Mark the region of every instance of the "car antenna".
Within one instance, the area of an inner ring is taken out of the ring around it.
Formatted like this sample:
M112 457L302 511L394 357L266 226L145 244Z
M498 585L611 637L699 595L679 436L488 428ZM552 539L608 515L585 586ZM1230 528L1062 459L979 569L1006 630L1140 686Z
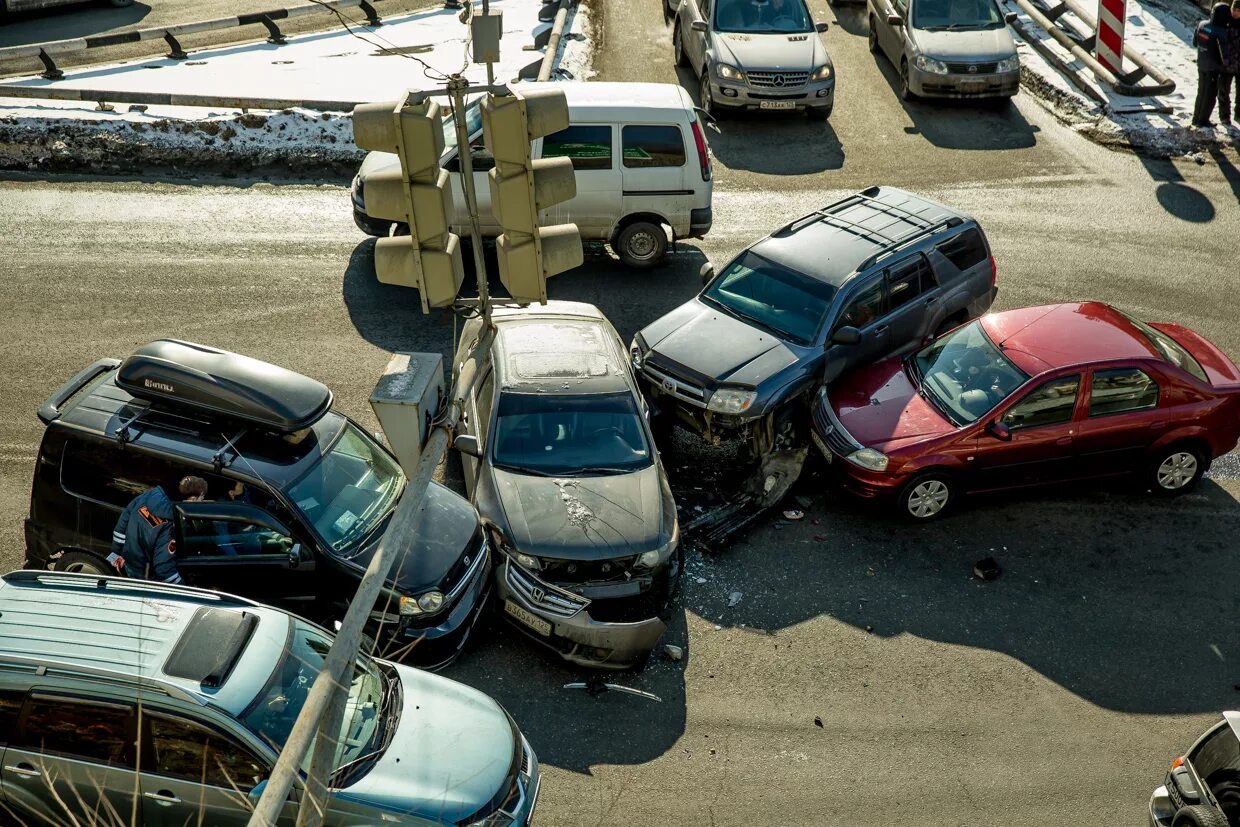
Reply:
M663 701L660 697L652 693L619 684L605 682L597 676L592 676L583 681L571 682L563 685L562 689L581 689L586 691L589 696L594 697L613 691L629 694L658 702Z

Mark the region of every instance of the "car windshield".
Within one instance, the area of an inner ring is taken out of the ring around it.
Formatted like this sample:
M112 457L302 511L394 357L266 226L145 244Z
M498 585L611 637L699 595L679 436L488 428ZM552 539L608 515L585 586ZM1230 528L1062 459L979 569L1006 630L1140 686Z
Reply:
M441 162L454 152L458 144L455 123L451 109L446 107L443 119L443 129L445 150L441 158ZM482 129L481 109L480 109L482 97L478 96L466 102L466 126L470 137Z
M403 490L406 477L393 459L352 423L348 423L342 435L311 469L287 490L286 495L327 544L338 552L344 550L369 534L391 509Z
M813 23L803 0L718 0L716 14L716 31L732 33L761 34L806 33L813 30Z
M914 0L912 7L911 27L924 30L973 29L998 28L1005 26L1002 14L993 0Z
M501 393L494 430L492 459L495 466L506 470L552 476L570 476L584 474L626 473L649 467L652 463L652 455L635 401L629 392L603 394L554 395L521 393Z
M701 298L741 319L755 324L783 338L807 345L812 343L823 322L835 292L835 287L770 262L749 250L732 262L702 293Z
M1182 369L1208 384L1208 379L1200 363L1182 346L1169 336L1130 316L1123 314L1163 357L1168 362Z
M1029 376L1006 360L1000 351L986 335L979 321L975 321L932 342L908 362L920 389L946 416L958 425L975 422L1028 380Z
M326 632L308 623L294 618L287 646L270 679L241 717L242 722L256 735L278 752L283 748L333 641ZM387 740L388 730L395 723L382 720L383 706L387 684L376 663L363 653L357 658L349 685L345 713L333 767L339 767L373 751ZM309 765L311 750L303 761L303 769Z

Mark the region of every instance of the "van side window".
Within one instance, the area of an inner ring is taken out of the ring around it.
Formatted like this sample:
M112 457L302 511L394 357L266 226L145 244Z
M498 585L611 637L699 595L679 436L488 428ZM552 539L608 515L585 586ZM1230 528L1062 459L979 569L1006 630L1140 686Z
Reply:
M53 753L114 766L133 767L126 745L133 740L129 732L132 714L128 707L114 704L91 703L60 697L33 696L21 727L18 746L26 751Z
M673 125L649 126L625 126L622 130L623 165L628 168L659 167L682 167L686 161L685 147L680 127Z
M987 260L988 256L985 244L979 230L975 228L971 228L939 244L936 249L958 269L964 271L978 265Z
M542 158L567 157L571 159L574 170L604 170L612 168L612 126L578 126L574 125L545 137L543 141Z
M61 471L61 480L65 490L78 496L122 508L136 496L156 485L173 486L189 470L177 468L171 463L134 450L118 451L109 444L88 440L70 439L66 445Z

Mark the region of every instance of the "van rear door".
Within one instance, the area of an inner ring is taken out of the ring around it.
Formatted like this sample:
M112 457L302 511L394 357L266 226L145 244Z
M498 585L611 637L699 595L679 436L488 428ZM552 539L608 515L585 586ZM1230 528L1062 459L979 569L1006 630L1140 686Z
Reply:
M680 123L666 123L626 124L620 127L621 138L622 210L624 216L645 213L658 215L671 225L677 236L687 236L689 232L689 219L695 197L689 176L701 177L696 163L690 164L689 157L694 151L691 137Z

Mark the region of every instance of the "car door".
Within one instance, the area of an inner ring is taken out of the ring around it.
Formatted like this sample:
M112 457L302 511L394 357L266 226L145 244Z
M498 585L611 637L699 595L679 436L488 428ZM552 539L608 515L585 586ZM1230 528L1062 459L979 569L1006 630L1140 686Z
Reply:
M271 772L267 760L230 733L207 722L190 719L170 710L147 709L144 714L143 760L140 765L139 783L143 799L146 827L181 827L200 824L215 827L242 827L248 823L251 806L247 795Z
M27 696L15 738L5 749L1 775L6 804L18 812L31 814L30 823L55 824L144 824L145 804L140 798L135 800L134 744L136 736L136 721L133 704L93 700L37 686Z
M466 403L467 418L458 425L458 433L471 435L477 438L479 453L483 456L487 456L487 440L489 436L494 400L495 375L493 369L489 366L484 369L483 377L474 384L474 390ZM484 464L480 458L460 452L462 463L467 495L472 498L479 474Z
M700 74L704 65L709 33L693 31L693 22L704 22L709 29L715 0L680 0L682 46L690 65L696 74Z
M1081 374L1072 374L1052 378L1039 383L999 411L997 421L1006 427L1009 438L1005 439L985 426L979 433L971 487L978 489L995 489L1020 486L1071 478L1076 475L1074 439L1079 426L1077 419ZM996 421L994 414L987 417L988 422Z
M831 333L828 339L823 381L829 383L849 368L875 361L888 350L888 328L883 322L884 293L885 289L882 273L864 279L848 292L842 302L842 308L831 328ZM859 340L853 344L837 342L832 339L845 326L858 330Z
M1079 461L1083 475L1094 476L1131 472L1139 469L1153 443L1166 431L1175 412L1160 404L1161 390L1156 375L1135 365L1094 368L1089 375L1085 415L1076 438Z
M547 224L575 222L584 238L606 238L621 214L621 175L615 154L615 125L607 123L574 123L565 129L545 137L534 148L540 158L568 157L572 161L576 186L576 195L567 201L552 206L542 212L539 218Z
M879 45L893 65L898 69L903 51L904 38L903 33L903 26L894 26L887 22L888 16L892 14L900 15L907 26L908 3L904 0L875 0L879 9L877 20L879 36Z
M920 253L914 253L892 264L885 269L886 297L884 324L889 328L887 333L889 352L904 353L917 349L928 340L934 328L929 326L941 299L941 291L926 257Z
M295 537L290 529L264 509L249 503L204 501L179 503L176 507L176 554L178 570L187 583L196 586L245 595L256 599L299 603L314 600L320 588L313 545L307 538Z
M663 216L670 221L675 216L687 216L693 207L694 191L687 180L688 171L686 138L678 123L657 124L625 124L620 127L622 204L620 214L614 218L641 213L651 213ZM695 167L693 174L701 176Z
M988 245L980 228L972 226L937 244L930 254L930 262L941 286L942 298L932 332L936 331L942 320L955 316L975 302L991 293L994 275ZM988 301L981 304L988 306Z

